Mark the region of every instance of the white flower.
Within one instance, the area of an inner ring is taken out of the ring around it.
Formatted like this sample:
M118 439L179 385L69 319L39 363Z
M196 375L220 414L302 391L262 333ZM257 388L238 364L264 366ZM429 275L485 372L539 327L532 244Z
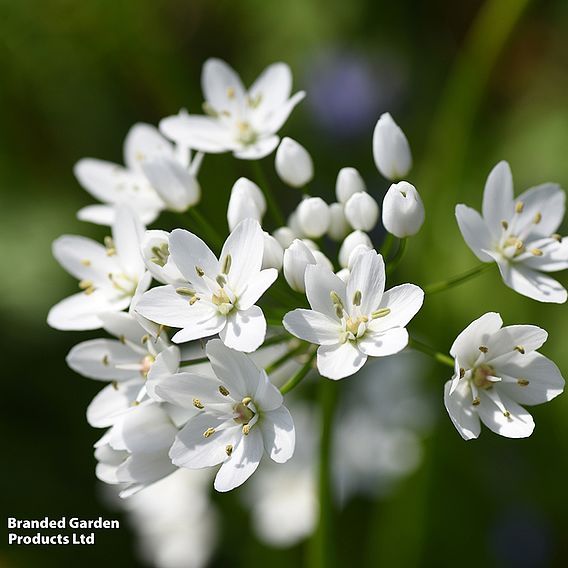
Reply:
M82 291L63 300L51 308L47 319L49 326L63 330L83 330L100 328L103 324L100 315L109 312L121 311L128 307L145 270L140 251L140 241L144 229L134 214L123 206L118 208L112 228L113 237L106 240L106 247L88 238L68 235L62 236L55 240L52 247L54 257L70 274L79 279L79 286Z
M568 268L568 242L555 233L563 220L565 208L565 193L557 184L548 183L533 187L514 199L512 174L507 162L502 161L493 168L486 182L482 207L483 217L476 211L462 204L456 206L456 216L460 230L467 244L482 262L496 262L506 285L521 294L541 302L564 303L567 298L567 292L561 284L543 273L559 271Z
M264 239L264 248L262 266L263 269L268 268L273 268L277 270L282 269L284 250L278 241L268 233L264 231L263 235Z
M347 268L349 264L349 260L352 253L355 249L361 245L363 245L369 249L372 249L372 243L368 235L362 231L356 230L349 234L344 240L340 248L339 255L338 255L340 266L343 268Z
M356 193L366 191L366 186L364 181L359 173L355 168L349 167L345 167L340 170L337 177L335 190L338 202L344 204L348 201L350 197Z
M332 239L336 241L342 241L349 232L350 230L350 226L346 218L344 211L344 205L341 203L332 203L329 207L330 217L330 221L327 234Z
M261 223L267 207L265 198L259 187L253 182L246 178L242 177L235 182L232 189L227 211L227 219L230 232L243 220L249 218L253 219Z
M271 153L278 146L279 138L276 134L285 122L293 109L305 96L305 92L299 92L291 97L292 77L289 67L282 62L268 66L247 92L242 83L240 78L228 64L218 59L210 59L205 62L202 73L202 87L205 99L203 107L208 116L180 114L161 120L160 129L170 139L206 153L219 153L231 151L235 157L243 159L259 159Z
M373 153L376 166L382 175L389 180L395 181L405 177L412 167L412 157L409 145L406 137L403 132L393 119L389 113L383 113L376 124L373 136Z
M136 124L130 130L124 142L124 157L125 167L108 162L89 158L80 160L75 166L74 172L80 184L90 193L104 204L84 207L78 214L79 219L105 225L111 225L114 221L116 205L126 204L132 208L144 223L152 223L163 209L182 211L197 203L200 197L200 187L195 177L203 156L198 155L191 163L189 151L185 149L183 157L153 126L146 124Z
M330 218L329 208L323 199L316 197L309 197L302 200L296 209L298 223L303 234L311 238L318 238L324 235L329 228Z
M420 229L424 221L425 214L423 204L420 196L415 187L408 182L403 181L391 185L384 198L383 202L382 219L385 229L390 233L399 238L404 238L415 235Z
M278 175L283 182L292 187L301 188L310 182L313 177L313 164L311 156L305 148L296 141L288 137L284 137L281 142L277 150L275 158L275 168Z
M223 464L216 475L214 487L219 491L228 491L242 484L253 474L265 452L276 462L285 463L294 453L295 438L294 427L289 411L283 406L283 397L275 386L271 384L265 372L258 369L247 355L228 349L218 340L210 340L205 348L216 378L212 378L183 372L166 379L156 386L157 394L171 403L199 410L198 414L190 419L177 436L170 453L173 463L181 467L196 469Z
M181 287L169 285L155 288L145 293L136 308L141 315L160 324L182 329L172 338L174 342L179 343L219 334L225 344L237 350L250 352L258 348L265 338L266 322L263 312L255 303L275 280L278 273L275 269L261 270L264 240L261 226L253 219L246 219L239 224L226 240L218 260L206 244L197 236L187 231L179 229L174 230L169 239L169 249L174 262L186 279L185 285Z
M476 438L480 435L480 421L497 434L512 438L522 438L530 436L534 428L533 418L521 405L536 405L552 400L564 390L564 381L556 364L536 351L546 342L548 334L543 330L533 325L518 325L502 327L503 323L499 313L489 312L477 319L459 334L449 352L455 360L455 372L452 380L445 382L444 399L446 408L454 425L465 440Z
M297 237L296 233L288 226L284 226L277 229L272 233L273 237L277 240L284 250L289 247L292 243Z
M157 339L150 336L129 313L121 312L101 315L105 330L118 339L94 339L85 341L73 347L69 353L66 360L69 367L79 374L97 380L113 382L95 396L87 411L87 417L90 424L95 427L109 427L134 404L145 399L147 392L152 393L155 384L163 377L178 372L181 356L179 347L170 344L164 332Z
M332 270L331 262L321 252L312 250L308 247L304 241L297 239L284 251L283 267L285 279L292 289L298 292L305 293L305 273L307 265L322 265Z
M169 241L170 233L160 230L150 230L145 232L141 246L141 252L146 267L154 279L163 284L171 284L175 286L181 286L185 283L185 279L173 261L169 251Z
M174 472L178 468L169 460L168 452L178 432L177 428L164 408L154 403L144 403L134 407L112 426L96 444L95 456L97 460L96 475L102 481L109 484L117 484L121 486L120 496L124 498L129 496Z
M352 375L362 367L369 356L387 356L401 351L408 344L408 334L405 327L422 305L424 294L420 288L411 284L403 284L384 292L385 282L384 260L373 249L358 256L345 283L328 269L316 266L308 266L305 273L306 294L312 310L297 309L285 315L283 322L284 327L295 336L308 342L320 345L317 354L317 364L320 374L331 379L339 379Z
M372 196L365 192L357 192L349 198L345 205L345 216L350 225L356 230L371 231L377 224L379 213L379 206Z

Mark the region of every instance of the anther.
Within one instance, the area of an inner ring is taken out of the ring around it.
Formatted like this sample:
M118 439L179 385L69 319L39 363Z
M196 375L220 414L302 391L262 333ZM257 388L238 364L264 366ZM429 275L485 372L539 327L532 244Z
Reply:
M204 406L199 399L195 398L193 400L193 406L200 410L204 408Z
M524 207L524 203L522 202L517 202L515 206L515 212L519 214L523 212Z
M126 342L126 339L124 335L120 335L118 338L119 342L123 344L127 343Z
M479 351L480 351L485 354L486 353L488 352L488 347L483 345L482 345L480 346L479 347Z
M506 418L510 418L511 415L509 411L508 412L507 410L503 412L503 414Z
M501 225L504 230L508 230L509 224L506 220L502 220L501 223Z
M525 246L522 240L518 239L517 239L515 243L515 247L517 251L522 251L525 247Z
M208 438L213 435L216 431L214 428L208 428L203 434L204 437L207 438Z
M534 248L530 250L531 254L532 254L535 256L543 256L543 252L541 249L537 248Z
M362 297L361 291L357 290L354 294L353 296L353 300L352 302L354 306L360 306Z
M150 337L148 334L146 334L141 338L141 342L143 345L145 344L149 341Z
M372 319L382 318L390 314L392 309L388 308L382 308L380 309L375 311L371 313Z
M514 347L514 350L518 351L521 354L525 354L525 350L524 346L520 345L518 345Z
M235 96L235 90L233 87L229 87L227 90L227 96L229 99L233 99Z
M477 397L475 397L472 402L473 407L474 406L478 406L480 403L480 399Z
M530 381L522 378L517 380L517 384L524 387L529 385Z
M109 364L109 356L106 354L105 354L102 359L102 363L104 366L108 366Z
M228 396L230 393L228 389L225 386L221 385L218 390L224 396Z
M200 301L200 297L196 296L193 296L190 300L189 302L190 306L194 305L199 299Z
M220 274L216 277L216 281L221 288L223 288L225 285L226 284L226 280L224 276Z
M249 424L245 424L244 426L243 424L242 431L243 435L247 436L250 432L250 426Z
M233 449L233 445L231 444L227 444L225 448L226 455L230 457L232 455Z
M459 371L460 379L462 379L465 375L465 370L464 368L460 368Z
M338 306L342 308L343 308L343 304L341 299L337 293L333 290L331 291L330 292L330 297L334 305Z
M541 222L542 218L542 214L539 212L537 212L534 217L533 222L534 224L538 224Z
M187 287L180 287L176 288L176 293L182 296L186 296L191 298L195 296L195 290L192 289Z
M228 254L224 259L221 272L226 275L229 273L232 263L232 258L230 254Z
M86 267L92 266L91 265L91 261L87 259L83 259L82 261L81 259L81 264Z
M118 388L118 382L116 381L112 381L112 383L111 383L114 390L118 390L119 386Z
M212 117L216 117L218 116L218 112L208 103L203 101L202 108L205 114Z
M195 266L195 268L196 272L199 277L203 277L205 273L203 269L204 268L198 267L200 266Z
M140 402L136 400L132 402L131 405L131 406L135 407L141 404L140 403Z
M108 236L107 236L105 237L104 238L104 244L107 250L106 251L107 256L112 256L116 254L116 249L112 237Z
M552 239L558 242L562 242L562 236L560 234L556 233L554 234L552 234L551 237Z
M249 396L242 399L242 404L247 405L252 401L252 398Z

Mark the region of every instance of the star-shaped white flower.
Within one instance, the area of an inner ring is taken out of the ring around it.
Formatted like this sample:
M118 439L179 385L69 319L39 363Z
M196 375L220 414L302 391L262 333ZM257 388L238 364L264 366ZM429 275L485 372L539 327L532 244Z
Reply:
M103 322L99 316L107 312L117 312L128 308L145 270L140 250L140 243L144 228L131 210L123 206L117 209L116 217L112 227L112 237L105 241L105 246L85 237L64 235L55 240L53 244L53 254L58 261L70 274L79 279L79 286L82 291L63 300L51 308L47 321L50 326L62 330L83 330L102 328Z
M499 314L490 311L471 323L456 339L449 353L455 358L455 372L452 380L446 382L444 390L445 406L454 425L465 440L476 438L480 435L480 421L497 434L512 438L522 438L530 436L534 428L533 418L521 405L534 405L544 403L558 396L564 390L564 381L558 368L552 361L537 352L547 339L547 332L533 325L517 325L502 327L503 323Z
M482 216L476 211L462 204L456 206L456 218L465 241L477 257L483 262L496 262L506 285L521 294L541 302L564 303L567 298L567 293L563 286L544 273L559 271L568 268L568 242L556 233L563 219L565 210L565 193L557 184L547 183L529 189L515 199L513 193L513 183L511 171L507 162L502 161L493 168L486 182L483 199Z
M169 454L174 464L191 469L198 469L222 464L215 478L215 488L222 492L231 490L245 482L254 473L265 451L275 462L284 463L293 456L295 442L295 431L291 415L283 404L283 397L276 387L271 384L265 371L258 368L247 355L227 348L218 339L207 342L206 351L215 374L215 378L189 373L182 373L166 378L156 386L156 393L164 400L176 405L195 410L199 413L190 419L178 434Z
M192 162L190 152L186 146L175 147L159 133L155 127L148 124L139 123L131 128L124 142L124 166L101 160L89 158L82 159L75 165L74 172L80 184L92 195L104 204L83 207L78 213L78 219L109 226L113 223L117 205L126 203L133 209L144 223L152 223L163 209L183 211L200 201L200 189L196 177L203 155L196 155Z
M305 92L299 92L291 97L292 79L290 68L285 63L276 63L268 66L247 92L238 74L227 63L218 59L210 59L205 62L202 73L202 87L205 100L203 107L208 116L198 115L189 115L184 112L161 121L160 128L165 135L177 142L207 153L219 153L231 151L235 157L243 159L260 159L270 154L279 143L279 138L276 134L286 121L293 109L305 96Z
M385 292L385 269L382 256L372 249L358 256L345 283L329 269L316 265L307 265L305 277L306 293L312 310L297 309L285 315L283 322L284 327L295 336L308 342L320 345L317 354L317 364L320 374L331 379L339 379L352 375L362 367L369 356L385 356L397 353L406 347L409 338L405 327L422 305L424 294L420 288L411 284L403 284Z
M173 231L169 238L169 249L173 262L187 280L186 285L177 287L170 285L158 287L146 292L135 308L143 316L155 322L180 329L172 339L176 344L217 334L228 347L247 352L255 351L263 342L266 331L266 322L263 312L255 303L275 280L279 272L272 268L262 270L264 239L262 229L256 220L246 219L239 224L226 240L219 260L202 240L190 232L179 229Z

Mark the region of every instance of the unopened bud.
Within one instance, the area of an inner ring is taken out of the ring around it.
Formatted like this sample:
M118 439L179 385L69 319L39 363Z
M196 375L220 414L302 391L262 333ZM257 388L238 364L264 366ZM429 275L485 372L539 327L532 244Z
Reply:
M275 160L275 168L278 175L283 182L292 187L300 188L310 182L313 177L313 163L311 157L305 148L293 139L284 136L277 150Z
M345 204L353 194L366 191L365 183L358 171L354 168L350 167L345 167L340 170L337 177L335 190L337 199L340 203Z
M376 166L382 175L386 178L393 181L399 180L407 175L411 168L412 164L412 157L409 145L406 137L403 132L393 119L389 113L384 113L379 119L376 125L373 136L373 153Z
M352 227L357 230L370 231L376 226L379 214L379 206L373 197L369 194L365 192L358 192L351 196L345 205L345 216Z
M383 224L388 232L399 238L405 238L416 234L420 229L424 221L425 214L423 204L419 194L413 185L403 181L392 185L387 192L384 199L382 216Z

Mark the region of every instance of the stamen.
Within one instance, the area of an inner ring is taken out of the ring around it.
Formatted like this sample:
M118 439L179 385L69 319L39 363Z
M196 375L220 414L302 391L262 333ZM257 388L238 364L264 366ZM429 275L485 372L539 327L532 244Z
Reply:
M380 309L375 311L371 313L372 319L382 318L390 314L392 309L388 308L382 308Z
M230 393L228 389L225 386L221 385L218 390L224 396L228 396Z
M530 381L526 379L522 378L521 378L517 380L517 384L524 387L529 385Z
M164 267L168 260L169 256L169 247L168 243L164 243L159 246L154 246L151 250L154 256L150 258L150 261L159 266Z
M341 299L337 293L337 292L333 291L330 291L330 297L334 305L339 306L342 308L343 308L343 304Z
M102 364L105 366L109 366L110 362L109 361L109 356L106 354L105 354L102 359Z
M514 347L514 350L518 351L521 354L525 354L525 350L524 346L520 345L518 345Z
M225 449L227 456L231 457L233 450L233 446L232 444L228 444Z
M532 254L535 256L543 256L543 252L541 249L537 248L534 248L530 250L531 254Z
M196 272L199 277L203 277L205 273L203 269L204 268L198 267L200 266L195 266L195 268Z
M357 290L354 294L352 303L353 303L354 306L360 306L361 304L362 295L361 291Z
M534 224L538 224L541 222L542 218L542 214L539 212L537 212L534 217L533 222Z
M244 426L243 424L242 431L243 435L247 436L250 432L250 428L251 428L249 424L245 424Z
M552 239L558 242L562 242L562 236L560 234L556 233L554 234L552 234L551 237Z
M224 276L223 275L219 275L216 277L216 281L221 288L223 288L226 283L226 280Z
M227 90L227 96L229 99L233 99L235 96L235 91L234 87L229 87Z
M140 403L138 400L134 400L131 404L131 406L135 407L141 404Z
M209 116L213 117L217 117L218 116L218 112L214 109L214 107L207 102L203 102L202 104L202 108L203 112Z
M142 345L146 344L149 341L150 337L148 334L144 334L146 335L142 336L141 341Z
M194 305L196 302L200 300L200 297L196 296L195 296L191 298L189 302L190 306Z
M517 202L515 206L515 212L519 214L523 212L524 207L524 203L522 202Z
M485 354L486 353L488 352L488 347L483 345L482 345L480 346L479 347L479 351L480 351Z
M480 399L477 397L475 397L472 402L473 407L474 406L478 406L480 403Z
M186 287L177 287L176 289L176 293L182 296L186 296L191 298L195 296L196 292L196 291L190 288Z
M203 434L204 437L207 438L208 438L213 435L216 431L214 428L208 428Z
M262 95L263 94L259 93L253 98L251 97L247 97L247 101L249 106L252 108L256 108L259 106L262 99Z
M84 293L88 295L92 294L95 290L95 288L92 281L90 280L81 280L78 285L80 289L84 291Z
M501 225L504 230L508 230L509 225L507 221L506 220L502 220L501 223Z
M202 408L203 410L204 406L199 399L195 398L193 400L193 404L196 408L201 410Z
M232 264L232 258L230 254L228 254L224 259L221 272L227 276L229 272Z
M91 261L87 259L84 259L80 261L83 266L87 267L91 266Z
M106 252L107 256L112 256L116 254L116 250L113 239L109 236L105 236L104 239L104 244L107 250Z
M521 251L524 250L525 246L523 241L519 239L517 239L515 243L515 247L517 251Z
M249 404L252 400L253 399L249 396L242 399L242 402L245 406Z
M462 379L465 375L465 370L464 368L460 368L459 371L460 379Z
M507 410L506 409L503 413L503 414L506 418L510 418L511 415L509 411Z
M119 386L118 388L118 382L113 380L111 384L114 390L118 390Z
M118 338L119 342L123 344L126 344L126 339L124 335L120 335Z

